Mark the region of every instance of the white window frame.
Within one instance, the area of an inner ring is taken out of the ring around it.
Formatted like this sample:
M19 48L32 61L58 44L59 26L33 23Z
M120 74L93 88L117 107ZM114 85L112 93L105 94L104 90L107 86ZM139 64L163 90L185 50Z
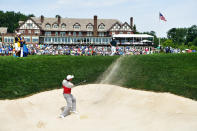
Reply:
M45 26L48 30L49 28L50 30L51 26L50 24L46 24Z
M53 28L57 29L58 28L58 24L54 23L56 24L53 24Z

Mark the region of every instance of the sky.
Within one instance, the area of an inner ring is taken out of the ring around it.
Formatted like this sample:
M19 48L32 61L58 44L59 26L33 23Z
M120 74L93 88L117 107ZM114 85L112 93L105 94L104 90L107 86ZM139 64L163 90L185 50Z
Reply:
M43 15L46 17L55 17L57 14L64 18L93 18L94 14L98 16L98 18L109 19L117 19L123 23L126 22L130 23L130 17L133 17L134 21L138 31L141 32L151 31L155 31L157 36L162 37L167 37L167 31L173 28L177 28L190 27L193 25L197 25L197 14L196 16L197 8L197 0L0 0L0 10L4 11L11 11L20 12L27 15L29 14L33 14L37 17ZM159 12L161 12L165 18L166 18L167 22L161 21L159 19Z

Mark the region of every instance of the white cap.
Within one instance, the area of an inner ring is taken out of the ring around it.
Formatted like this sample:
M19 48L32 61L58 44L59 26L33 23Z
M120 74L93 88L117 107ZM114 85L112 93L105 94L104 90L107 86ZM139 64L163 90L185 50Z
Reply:
M74 75L67 75L67 80L73 79L74 77Z

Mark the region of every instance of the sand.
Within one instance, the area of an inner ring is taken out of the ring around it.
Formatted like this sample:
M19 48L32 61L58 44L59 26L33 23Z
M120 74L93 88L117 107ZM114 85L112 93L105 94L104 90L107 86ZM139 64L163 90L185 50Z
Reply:
M197 102L192 100L167 93L158 93L128 89L117 86L98 84L91 84L75 87L72 91L73 95L76 97L78 114L72 114L62 119L58 117L61 112L61 107L65 106L66 102L62 94L62 89L43 92L29 97L15 100L0 100L0 131L197 131Z

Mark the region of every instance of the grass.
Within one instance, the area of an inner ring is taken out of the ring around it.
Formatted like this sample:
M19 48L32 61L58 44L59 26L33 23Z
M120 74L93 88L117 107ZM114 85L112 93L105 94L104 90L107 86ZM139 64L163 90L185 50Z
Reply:
M136 89L149 90L159 92L171 92L171 93L186 97L197 100L197 55L196 53L192 53L190 54L162 54L150 55L136 56L124 57L121 64L121 68L117 71L118 76L115 76L111 83L112 83L126 87L131 87Z
M43 91L52 89L57 88L61 88L61 81L65 78L67 74L74 74L76 79L72 82L76 84L83 80L87 80L87 83L94 83L98 78L118 57L116 56L112 57L94 56L83 57L77 56L31 56L24 58L0 57L0 99L11 99L18 98L26 96ZM168 92L193 99L197 100L197 53L191 53L189 54L159 54L151 55L129 56L124 57L121 64L121 68L117 70L115 75L112 77L111 84L118 85L125 87L138 89L145 90L149 90L159 92Z
M83 80L87 80L87 83L93 83L101 73L105 71L108 67L117 57L113 57L91 56L87 57L75 56L31 56L24 58L19 58L7 57L3 56L5 57L0 57L0 95L0 99L10 99L22 97L39 92L56 88L61 88L61 81L65 78L67 74L74 74L75 78L72 82L76 84Z

